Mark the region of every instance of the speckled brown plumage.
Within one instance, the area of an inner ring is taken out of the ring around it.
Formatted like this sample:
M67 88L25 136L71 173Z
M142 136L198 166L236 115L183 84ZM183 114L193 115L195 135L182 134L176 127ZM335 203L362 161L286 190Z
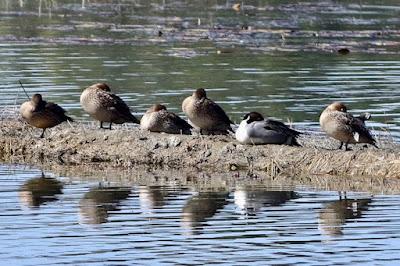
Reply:
M347 144L365 143L371 144L376 147L376 142L368 129L365 125L365 120L369 119L370 115L368 114L364 114L357 118L348 113L345 105L339 102L335 102L327 107L322 113L320 117L320 124L322 128L329 136L338 140L341 142L340 149L344 142L346 150L348 149Z
M82 93L80 99L81 104L86 113L88 113L90 117L100 121L100 128L103 128L102 122L106 122L110 123L109 129L111 129L111 123L121 124L126 122L139 123L138 119L132 115L130 109L122 99L113 93L111 91L108 85L104 83L97 83L85 89Z
M206 133L227 134L229 130L233 132L231 126L232 122L220 106L213 102L211 99L207 98L205 90L200 88L195 91L192 96L187 97L182 104L182 109L185 114L188 118L190 124L199 129L202 133Z
M142 118L140 123L142 129L149 130L155 132L164 132L174 134L191 134L192 127L184 120L175 114L170 112L166 110L166 107L160 104L157 104L151 107L150 107Z

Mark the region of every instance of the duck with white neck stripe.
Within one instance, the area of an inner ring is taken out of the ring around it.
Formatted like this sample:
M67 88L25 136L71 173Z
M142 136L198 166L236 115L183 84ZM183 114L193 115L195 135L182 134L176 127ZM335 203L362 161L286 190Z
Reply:
M279 121L271 119L265 119L260 113L256 112L251 112L246 114L243 120L240 124L235 134L237 140L244 144L252 144L256 145L261 144L283 144L295 146L300 146L296 139L301 133L295 130L291 129L283 123Z

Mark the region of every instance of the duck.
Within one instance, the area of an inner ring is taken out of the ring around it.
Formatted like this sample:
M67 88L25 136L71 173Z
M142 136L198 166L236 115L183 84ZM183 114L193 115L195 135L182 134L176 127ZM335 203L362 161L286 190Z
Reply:
M107 84L103 83L97 83L85 89L82 93L80 97L80 102L85 112L89 114L89 116L95 119L100 121L100 128L104 128L103 126L103 122L110 123L108 129L112 130L111 129L112 123L121 124L128 122L139 124L141 122L134 116L133 116L129 108L125 102L118 96L111 92L110 88Z
M190 96L185 99L182 103L182 109L188 119L189 123L196 129L200 130L200 134L228 134L229 131L233 132L231 124L234 124L229 118L221 107L207 97L206 92L203 88L199 88Z
M149 108L141 119L140 123L140 127L145 130L148 130L154 132L163 132L173 134L183 134L190 135L191 133L192 126L187 123L186 121L175 114L166 110L168 109L163 105L159 104L156 104Z
M30 100L23 103L20 108L20 113L24 120L30 125L34 126L34 127L43 129L43 130L39 138L43 138L46 129L56 126L65 121L69 121L73 122L72 118L66 115L66 111L58 105L52 102L48 102L43 100L41 94L34 94Z
M324 132L326 132L328 136L340 141L340 145L338 149L342 149L344 143L345 150L350 150L347 144L352 144L363 143L370 144L377 148L376 144L376 140L372 137L371 133L364 123L371 117L370 113L365 113L357 117L355 117L347 112L347 107L343 103L339 102L334 102L327 107L320 115L320 124Z
M297 138L301 133L295 130L291 129L283 123L279 121L271 119L265 119L260 113L256 112L250 112L244 116L244 117L235 133L235 137L240 143L257 145L262 144L284 144L294 146L299 146L301 145L297 142Z

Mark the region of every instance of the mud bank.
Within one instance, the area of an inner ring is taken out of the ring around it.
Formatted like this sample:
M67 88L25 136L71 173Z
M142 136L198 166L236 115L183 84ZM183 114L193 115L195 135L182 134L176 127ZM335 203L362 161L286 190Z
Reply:
M293 147L278 145L267 145L261 146L241 145L231 136L194 136L174 135L144 132L135 126L129 125L116 126L113 130L99 130L97 123L74 123L70 125L65 123L47 131L43 139L38 138L40 131L16 119L0 121L0 160L7 163L14 163L32 165L48 165L83 166L98 169L108 169L112 168L129 169L139 166L157 167L177 170L190 168L202 171L219 172L247 170L254 171L262 171L271 176L284 175L333 175L354 176L389 177L396 178L400 177L400 145L378 138L378 145L380 149L373 148L363 149L361 145L356 146L353 151L344 151L334 150L338 143L326 137L322 134L307 133L302 136L299 141L303 147Z

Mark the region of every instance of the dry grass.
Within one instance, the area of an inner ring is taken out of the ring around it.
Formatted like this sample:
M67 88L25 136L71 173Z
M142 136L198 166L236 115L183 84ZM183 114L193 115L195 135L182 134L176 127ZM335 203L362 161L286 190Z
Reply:
M1 109L0 110L0 120L9 120L18 119L19 117L19 107L15 106L8 106Z

